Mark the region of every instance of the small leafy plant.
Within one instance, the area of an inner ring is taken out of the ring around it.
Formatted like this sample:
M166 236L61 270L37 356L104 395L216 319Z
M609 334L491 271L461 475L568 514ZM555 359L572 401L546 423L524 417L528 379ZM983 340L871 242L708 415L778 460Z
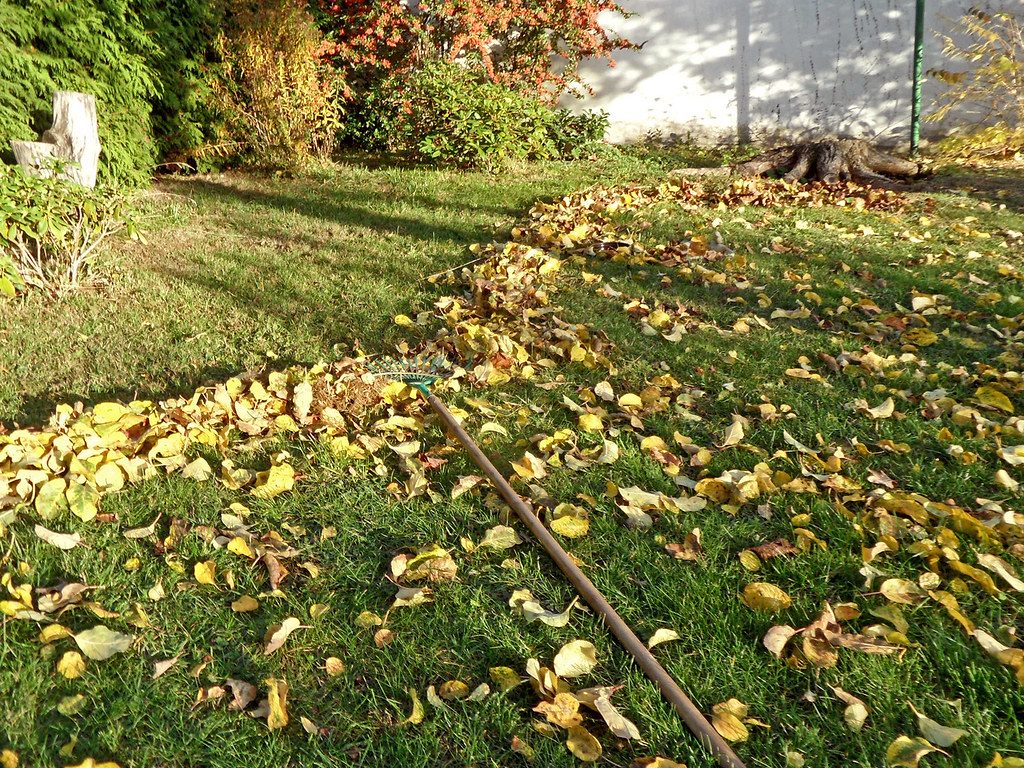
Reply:
M456 63L432 61L417 68L394 74L369 93L360 111L349 124L348 137L370 149L394 152L416 161L493 170L518 160L569 157L578 146L601 140L607 125L607 118L602 112L577 115L550 107L535 96L490 81L478 71Z
M125 229L134 239L138 237L130 212L128 199L123 192L109 187L90 189L58 178L56 173L47 177L30 177L19 167L0 165L0 295L13 296L29 289L37 289L54 297L78 288L86 278L100 246L114 234Z
M962 16L953 36L944 36L944 54L953 59L970 65L966 71L934 69L928 72L949 87L937 100L937 109L928 119L935 121L941 120L954 111L965 117L973 128L969 133L953 136L945 142L944 149L951 154L993 157L1009 157L1024 150L1024 14L1009 11L991 12L974 7Z

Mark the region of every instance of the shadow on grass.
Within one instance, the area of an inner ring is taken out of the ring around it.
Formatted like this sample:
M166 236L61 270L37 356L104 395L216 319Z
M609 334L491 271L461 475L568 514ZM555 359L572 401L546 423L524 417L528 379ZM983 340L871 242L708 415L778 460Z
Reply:
M948 166L939 170L936 175L913 186L913 191L927 193L942 193L957 194L990 203L997 206L1003 204L1009 209L1016 211L1024 211L1024 167L1010 168L990 168L986 169L954 166Z

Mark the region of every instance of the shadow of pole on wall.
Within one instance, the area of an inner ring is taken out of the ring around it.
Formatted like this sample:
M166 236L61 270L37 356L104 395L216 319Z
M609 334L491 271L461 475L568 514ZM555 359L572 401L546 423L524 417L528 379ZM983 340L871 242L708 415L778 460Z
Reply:
M736 40L736 132L738 144L747 144L751 142L750 115L750 39L751 25L750 2L746 0L737 0Z

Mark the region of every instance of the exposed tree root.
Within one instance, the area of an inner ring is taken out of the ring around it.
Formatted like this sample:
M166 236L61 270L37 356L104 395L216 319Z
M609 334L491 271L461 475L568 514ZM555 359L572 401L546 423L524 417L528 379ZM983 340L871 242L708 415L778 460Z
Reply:
M783 173L785 181L816 180L828 183L847 181L884 186L895 180L909 180L923 176L923 167L919 164L876 149L864 140L842 139L829 139L820 141L786 146L770 150L748 161L733 166L732 171L741 176L759 176L774 172Z

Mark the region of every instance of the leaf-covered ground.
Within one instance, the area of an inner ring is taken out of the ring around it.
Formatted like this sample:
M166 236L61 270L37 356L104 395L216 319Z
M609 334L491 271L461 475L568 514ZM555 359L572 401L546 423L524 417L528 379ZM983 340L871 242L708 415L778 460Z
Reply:
M476 263L417 287L413 299L391 290L376 305L390 316L359 335L367 352L441 351L460 366L442 394L641 637L663 639L654 652L751 766L873 766L1020 764L1024 704L1021 600L1024 537L1017 485L1024 459L1020 370L1024 228L1017 174L980 180L941 175L932 188L906 196L860 189L790 189L774 183L596 188L535 208L507 238L447 256L435 271L475 258ZM0 435L0 507L7 507L0 697L7 702L3 744L26 765L77 765L87 758L134 765L572 765L596 756L618 766L659 755L694 766L713 765L608 635L521 532L411 391L363 378L360 362L343 362L224 383L174 401L60 410L50 429Z

